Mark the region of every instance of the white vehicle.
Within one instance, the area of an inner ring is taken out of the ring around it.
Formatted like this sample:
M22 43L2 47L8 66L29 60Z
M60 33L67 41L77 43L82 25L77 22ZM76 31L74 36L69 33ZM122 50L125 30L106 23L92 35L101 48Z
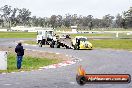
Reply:
M46 45L47 44L48 46L53 39L54 33L54 31L52 30L38 30L37 33L37 42L41 48L43 46L41 45Z

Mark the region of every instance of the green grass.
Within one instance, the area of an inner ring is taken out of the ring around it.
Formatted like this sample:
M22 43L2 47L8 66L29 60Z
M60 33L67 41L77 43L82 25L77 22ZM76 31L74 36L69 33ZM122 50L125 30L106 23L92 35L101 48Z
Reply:
M113 33L109 34L111 33L107 34L71 34L71 37L80 36L93 37L93 36L106 37L112 37L113 36L114 38L115 34L111 34Z
M29 71L34 69L38 69L39 67L46 66L52 64L54 64L60 62L60 60L54 59L41 58L27 57L27 56L23 58L22 67L21 71ZM6 70L0 70L0 73L5 72L18 72L19 71L16 67L16 56L12 54L9 54L8 57L8 69Z
M31 45L35 45L38 44L34 41L24 41L23 43L29 44Z
M113 39L115 40L109 39L111 40L90 40L90 41L93 45L94 48L105 48L118 49L128 50L132 50L132 40L126 39L122 40L124 39Z
M36 33L30 32L0 32L0 38L36 38Z

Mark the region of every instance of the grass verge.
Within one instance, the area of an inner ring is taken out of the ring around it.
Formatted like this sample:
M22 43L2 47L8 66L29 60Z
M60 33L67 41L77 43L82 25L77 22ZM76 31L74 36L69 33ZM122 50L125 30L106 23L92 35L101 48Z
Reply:
M89 41L93 44L94 48L105 48L118 49L131 50L132 50L132 40L128 39L112 39L114 40L111 39L109 40L91 40Z
M110 34L105 33L107 34L71 34L71 37L80 36L92 37L94 36L107 37L111 37L116 35L111 33L112 34L108 33Z
M30 32L0 32L0 38L36 38L36 33Z
M38 58L26 56L23 58L22 67L21 71L20 69L19 71L16 67L16 56L15 55L10 53L9 55L8 53L8 69L6 70L0 70L0 73L4 72L8 73L12 72L25 71L29 71L34 69L38 69L39 67L46 66L52 64L54 64L60 62L60 60L56 59L41 58Z

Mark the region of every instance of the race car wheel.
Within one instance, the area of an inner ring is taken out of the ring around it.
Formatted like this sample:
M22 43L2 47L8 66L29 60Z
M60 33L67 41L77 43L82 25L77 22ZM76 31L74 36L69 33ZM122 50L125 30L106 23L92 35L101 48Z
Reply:
M57 44L57 48L60 48L60 44Z
M60 48L60 44L57 40L56 45L57 46L55 47Z
M54 48L54 41L52 41L50 45L51 48Z
M54 48L54 45L51 44L50 47L53 48Z
M79 50L80 48L78 44L76 43L74 46L74 50Z
M75 51L76 50L78 49L76 43L73 47Z
M39 44L39 47L43 47L42 46L41 40L38 44Z

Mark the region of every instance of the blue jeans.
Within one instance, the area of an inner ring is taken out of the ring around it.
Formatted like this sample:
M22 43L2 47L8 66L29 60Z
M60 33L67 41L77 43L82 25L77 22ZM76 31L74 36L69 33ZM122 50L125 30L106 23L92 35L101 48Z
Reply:
M17 69L21 69L21 65L23 56L17 56Z

